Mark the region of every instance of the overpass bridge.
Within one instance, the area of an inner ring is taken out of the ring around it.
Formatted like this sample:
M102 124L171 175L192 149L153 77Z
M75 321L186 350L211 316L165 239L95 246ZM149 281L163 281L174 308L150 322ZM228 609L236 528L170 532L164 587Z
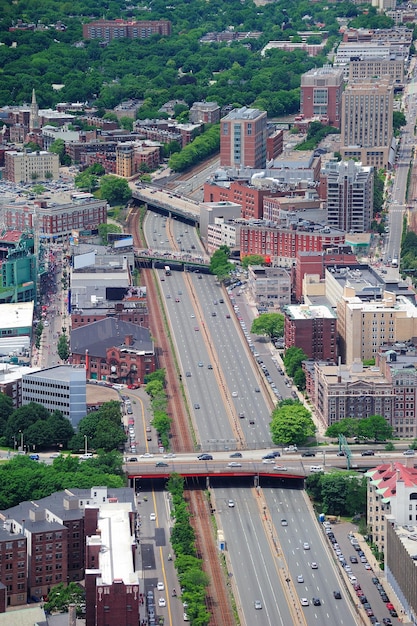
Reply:
M204 273L209 274L209 269L210 261L209 257L200 255L193 255L189 253L181 252L175 252L164 250L144 249L134 248L135 263L140 267L149 268L164 269L165 265L169 265L172 271L187 271Z
M132 191L132 197L139 202L145 204L155 210L170 217L175 216L191 226L199 225L200 219L200 203L184 196L174 193L169 190L165 190L158 188L145 186L141 184Z

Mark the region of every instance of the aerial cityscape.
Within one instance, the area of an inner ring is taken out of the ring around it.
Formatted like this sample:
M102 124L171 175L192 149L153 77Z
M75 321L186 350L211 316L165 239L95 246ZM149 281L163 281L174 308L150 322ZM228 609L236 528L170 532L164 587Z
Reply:
M258 626L349 626L417 624L417 186L416 138L417 98L417 4L378 0L371 4L252 1L129 4L99 0L10 3L0 0L0 539L0 626L161 626Z

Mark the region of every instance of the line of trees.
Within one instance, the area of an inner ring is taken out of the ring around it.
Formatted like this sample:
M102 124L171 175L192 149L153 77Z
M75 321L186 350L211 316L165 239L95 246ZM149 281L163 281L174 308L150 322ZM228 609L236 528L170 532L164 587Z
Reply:
M167 484L167 489L171 495L173 504L172 515L174 523L171 535L171 544L175 554L175 566L182 591L181 600L187 603L186 612L192 624L199 626L205 626L209 624L211 616L207 610L205 600L207 587L209 583L209 578L203 570L203 561L197 557L195 542L195 532L190 522L190 514L187 503L184 499L184 479L177 474L171 474Z
M164 448L168 449L170 445L170 433L172 420L168 415L167 411L168 405L167 397L165 389L165 369L160 369L146 376L146 383L145 390L151 398L151 406L153 413L152 425L156 430Z
M326 436L331 437L336 437L342 435L348 438L352 438L356 437L360 439L378 441L385 441L391 439L393 435L393 429L382 415L373 415L366 418L344 418L328 427L326 431Z

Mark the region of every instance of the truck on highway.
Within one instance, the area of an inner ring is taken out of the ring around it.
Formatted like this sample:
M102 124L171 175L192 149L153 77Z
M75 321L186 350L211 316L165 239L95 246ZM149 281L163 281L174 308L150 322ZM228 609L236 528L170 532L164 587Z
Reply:
M167 266L164 266L165 275L168 276L172 275L171 274L171 271L170 266L166 265Z

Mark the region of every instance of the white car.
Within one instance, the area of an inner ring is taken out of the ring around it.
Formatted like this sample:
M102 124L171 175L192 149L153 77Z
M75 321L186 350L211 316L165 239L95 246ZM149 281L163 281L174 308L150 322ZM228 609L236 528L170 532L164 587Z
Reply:
M318 569L318 564L316 562L312 562L311 564L311 568L314 569Z
M166 607L166 601L163 597L159 598L158 603L159 607Z
M164 585L165 584L161 581L157 583L157 587L158 591L163 591L165 589Z
M274 471L288 471L288 468L284 466L280 465L275 465L273 468Z
M273 459L263 459L262 462L264 464L274 464L275 462L275 460Z
M297 582L299 583L303 583L304 581L303 575L298 575L297 578Z
M86 453L79 456L80 460L87 460L93 458L93 454L91 453Z
M150 521L156 521L156 515L155 513L151 513L150 516Z
M238 462L231 462L229 463L228 463L227 467L232 468L242 467L242 464Z
M309 606L309 600L306 598L301 598L300 600L301 606Z
M165 458L176 458L176 455L173 453L167 453L169 454L165 454L164 457Z
M238 397L238 395L237 391L233 391L231 395L233 396L231 397Z
M228 501L228 507L230 508L234 508L235 505L234 500L230 499Z
M151 453L145 453L141 455L141 458L152 458L155 456Z
M303 549L306 550L310 550L310 546L308 542L304 542L303 545Z

